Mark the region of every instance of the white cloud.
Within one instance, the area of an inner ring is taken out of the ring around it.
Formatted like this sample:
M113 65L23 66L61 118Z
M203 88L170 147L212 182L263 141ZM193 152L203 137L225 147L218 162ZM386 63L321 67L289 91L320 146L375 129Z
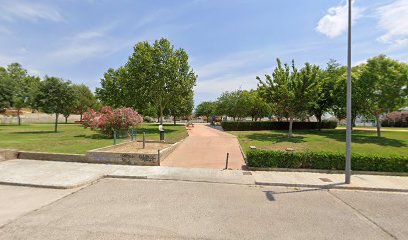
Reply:
M12 21L17 18L25 19L30 21L47 20L57 22L64 21L63 17L58 10L48 5L42 4L37 2L31 1L14 0L12 1L0 1L0 17L8 21Z
M329 8L326 15L320 19L316 28L317 31L331 38L337 37L341 35L347 31L348 23L348 2L334 7ZM354 6L352 10L352 21L354 21L361 17L362 10L358 7ZM352 1L353 6L355 1Z
M396 0L390 4L379 7L376 12L379 19L378 22L378 26L380 30L384 31L384 34L378 38L378 42L389 44L395 49L404 47L408 46L408 0Z

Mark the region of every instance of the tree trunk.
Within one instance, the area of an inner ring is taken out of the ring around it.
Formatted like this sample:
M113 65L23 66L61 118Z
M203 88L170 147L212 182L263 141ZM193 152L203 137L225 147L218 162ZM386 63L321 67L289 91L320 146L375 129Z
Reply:
M65 124L69 123L68 122L68 117L70 116L64 116L65 118Z
M21 110L19 107L17 110L18 124L20 127L21 123L21 118L20 114Z
M174 125L176 125L176 116L173 116Z
M316 117L318 121L318 130L321 131L322 116L323 115L316 115Z
M377 133L377 137L381 137L381 127L380 116L378 115L375 116L376 120Z
M209 121L209 116L206 116L207 119L206 120L207 124Z
M58 123L58 119L59 115L60 114L56 113L55 124L54 128L54 132L57 132Z
M80 121L82 122L83 113L81 113L80 116Z
M159 116L160 120L160 125L164 124L163 123L163 109L164 108L160 107L160 118Z
M293 117L291 117L293 116L289 117L289 132L288 137L291 138L293 136L292 132L293 124Z

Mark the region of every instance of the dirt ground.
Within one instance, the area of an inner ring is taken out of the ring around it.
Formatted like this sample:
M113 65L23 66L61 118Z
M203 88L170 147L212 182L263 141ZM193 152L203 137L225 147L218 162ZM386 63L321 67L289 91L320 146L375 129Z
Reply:
M153 142L146 141L145 148L143 148L143 143L134 141L132 142L131 142L115 146L108 148L102 150L105 152L110 152L131 153L157 153L157 150L161 150L168 147L172 145L172 144L165 143Z

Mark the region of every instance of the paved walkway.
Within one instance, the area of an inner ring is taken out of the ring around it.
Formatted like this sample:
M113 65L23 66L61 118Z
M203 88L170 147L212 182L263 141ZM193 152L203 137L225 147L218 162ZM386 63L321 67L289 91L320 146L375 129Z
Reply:
M233 169L241 169L245 163L241 152L239 143L236 137L232 135L212 128L204 124L195 124L195 127L188 130L189 136L182 142L178 148L165 159L161 163L162 166L190 167L195 168L208 168L221 169L225 168L226 155L229 153L229 161L228 168Z
M340 189L369 190L404 192L408 192L408 176L354 175L352 177L352 184L348 185L344 184L344 174L334 174L299 172L274 172L256 171L226 170L199 168L188 168L156 166L136 166L114 165L62 162L27 160L10 160L8 161L0 162L0 184L18 185L66 189L84 186L106 177L111 178L128 178L141 179L172 180L196 182L201 182L224 183L242 185L265 185L295 187L305 187L323 189L335 188Z

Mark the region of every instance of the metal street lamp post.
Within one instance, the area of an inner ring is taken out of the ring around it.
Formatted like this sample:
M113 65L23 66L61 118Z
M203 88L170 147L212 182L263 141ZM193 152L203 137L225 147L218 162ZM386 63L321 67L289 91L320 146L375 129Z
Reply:
M351 36L352 20L351 16L352 0L348 0L348 37L347 70L347 110L346 117L347 121L346 138L346 153L345 176L345 183L350 185L351 179L351 145L352 123L352 113L351 109L352 105L352 92L351 69Z

